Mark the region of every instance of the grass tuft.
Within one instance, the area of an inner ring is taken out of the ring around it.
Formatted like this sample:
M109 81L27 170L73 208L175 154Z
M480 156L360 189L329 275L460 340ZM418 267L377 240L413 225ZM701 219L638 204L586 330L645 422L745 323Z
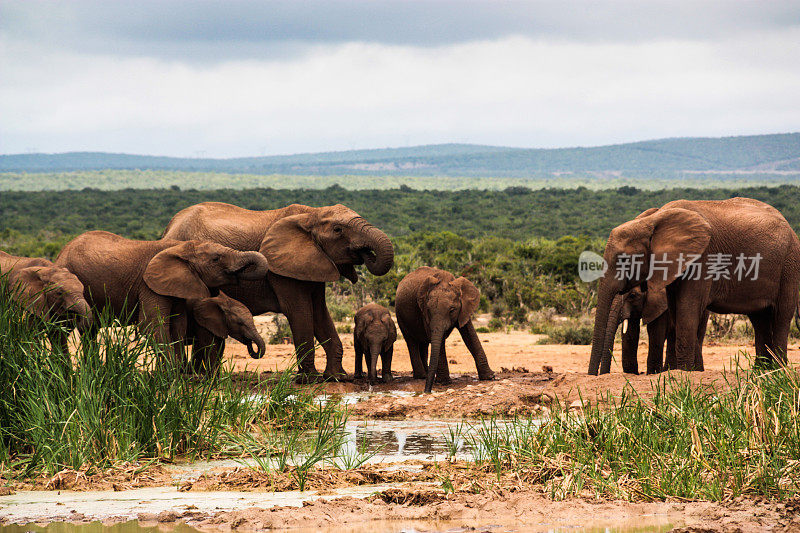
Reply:
M766 372L744 370L738 365L724 385L708 386L693 384L686 378L666 374L654 383L652 398L642 398L628 385L616 400L609 393L605 407L597 406L570 412L556 406L547 421L519 420L500 424L495 419L483 420L476 427L471 441L475 462L485 464L499 474L510 471L531 484L543 484L553 498L562 498L576 494L589 494L634 500L693 499L720 501L743 495L756 495L780 498L796 495L800 489L800 378L794 369L784 367Z

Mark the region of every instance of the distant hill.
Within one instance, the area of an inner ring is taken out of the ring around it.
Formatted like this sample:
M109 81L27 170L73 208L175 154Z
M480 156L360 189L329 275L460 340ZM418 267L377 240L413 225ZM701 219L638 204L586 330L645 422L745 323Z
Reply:
M599 172L604 173L623 172L629 175L668 172L722 172L727 173L800 172L800 133L714 138L677 138L586 148L530 149L461 144L451 144L276 156L221 159L164 157L96 152L74 152L59 154L21 154L0 156L0 172L54 172L114 169L167 170L256 174L327 175L374 175L508 177L526 177L547 174Z

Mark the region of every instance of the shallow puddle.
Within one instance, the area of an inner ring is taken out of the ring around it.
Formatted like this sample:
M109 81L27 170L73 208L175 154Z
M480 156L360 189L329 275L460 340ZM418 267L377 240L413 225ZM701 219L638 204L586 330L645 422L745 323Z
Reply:
M21 491L12 495L0 497L0 518L6 522L23 523L54 520L61 521L76 521L85 518L103 520L115 518L134 519L142 513L157 514L163 511L182 513L189 510L208 513L252 507L270 508L276 506L302 506L304 502L316 500L321 497L316 491L256 492L223 491L207 492L179 492L175 487L153 487L120 491ZM326 491L325 498L348 496L359 498L364 498L376 492L388 489L392 485L372 485L348 487Z

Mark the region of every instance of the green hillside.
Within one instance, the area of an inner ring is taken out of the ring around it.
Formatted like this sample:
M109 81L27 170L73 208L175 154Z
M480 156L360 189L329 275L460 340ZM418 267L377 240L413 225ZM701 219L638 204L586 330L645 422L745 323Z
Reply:
M763 172L800 171L800 133L715 138L675 138L587 148L531 149L455 144L279 156L222 159L180 158L94 152L79 152L59 154L21 154L0 156L0 172L50 172L124 169L243 173L258 175L354 175L383 176L390 175L529 178L546 174L593 172L608 173L621 172L640 177L673 172Z

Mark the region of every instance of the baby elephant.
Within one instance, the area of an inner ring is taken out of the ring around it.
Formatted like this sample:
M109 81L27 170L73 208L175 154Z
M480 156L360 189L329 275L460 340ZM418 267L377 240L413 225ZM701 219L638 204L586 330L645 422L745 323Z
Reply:
M189 312L186 343L192 343L194 347L192 354L192 365L194 372L199 374L216 373L219 367L224 350L224 339L230 336L244 344L252 358L261 358L265 352L265 342L256 329L253 316L246 306L221 292L216 296L186 301ZM215 342L215 337L223 340L222 344Z
M435 376L441 384L449 382L449 369L445 349L445 341L453 329L457 327L476 364L480 380L492 380L494 376L471 320L472 315L478 307L480 297L478 289L468 280L445 271L429 267L421 267L407 275L398 285L395 305L398 324L407 343L415 378L426 378L425 392L431 392ZM431 347L430 365L426 362L429 343Z
M388 309L372 302L358 310L355 316L354 344L356 361L355 366L355 378L363 378L362 363L362 357L366 359L369 385L373 385L377 378L377 358L381 356L382 366L382 382L388 382L392 380L391 367L391 362L393 354L393 345L397 338L396 328Z
M83 294L84 287L77 277L65 268L58 267L51 262L40 258L30 258L14 256L0 251L0 274L7 277L7 283L12 290L17 290L16 296L22 299L28 311L44 320L55 320L64 321L72 327L77 327L81 332L92 324L92 312ZM65 332L59 332L56 338L51 338L51 344L57 345L66 351L67 339Z

